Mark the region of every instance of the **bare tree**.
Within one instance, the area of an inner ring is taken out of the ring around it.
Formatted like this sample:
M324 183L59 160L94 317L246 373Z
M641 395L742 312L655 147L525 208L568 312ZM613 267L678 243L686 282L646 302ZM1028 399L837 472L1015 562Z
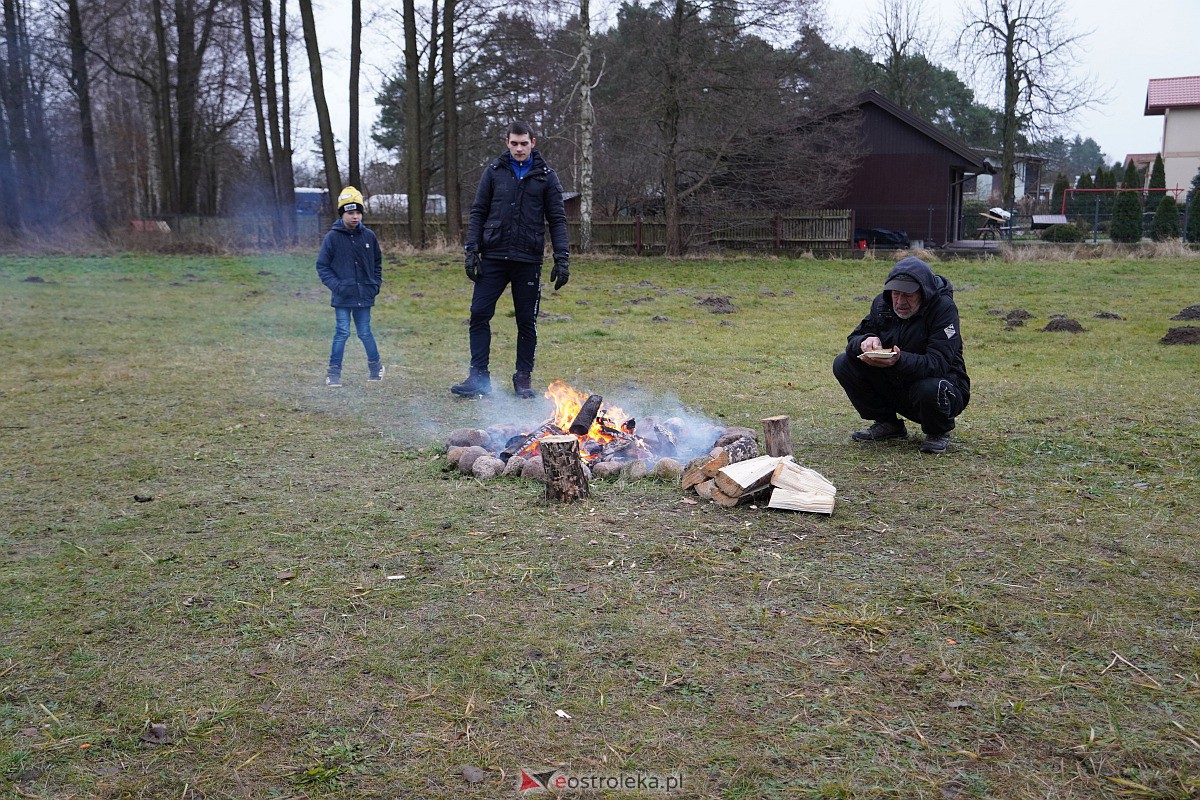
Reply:
M461 244L462 234L462 221L458 143L457 79L454 62L456 44L454 31L456 12L456 0L444 0L443 15L442 75L443 107L444 120L443 133L445 142L444 151L444 180L447 209L447 240L452 244Z
M1100 101L1091 77L1077 75L1078 47L1088 34L1072 32L1072 22L1058 0L977 0L974 9L963 7L964 29L956 43L959 56L973 60L976 76L985 76L998 87L1002 116L1001 142L1002 162L1001 190L1004 203L1011 208L1015 199L1015 148L1018 134L1024 132L1035 134L1049 129L1078 110Z
M403 21L405 44L405 79L406 88L404 104L405 122L405 157L407 181L409 234L411 243L419 248L424 246L424 203L421 134L423 126L421 103L415 4L413 0L403 0Z
M886 97L909 109L914 103L920 88L927 79L926 73L932 65L924 58L915 58L929 53L934 45L926 34L927 26L923 17L923 6L921 0L882 0L876 12L869 20L865 30L871 42L872 55L881 60L877 63L884 82L878 89Z
M591 98L592 81L591 68L592 46L590 8L589 0L580 0L579 88L580 92L580 181L579 185L581 217L580 226L580 250L585 253L591 251L593 176L593 133L595 122L594 110Z
M71 56L70 87L77 98L86 186L89 194L93 223L99 231L106 232L108 227L106 213L107 205L104 199L104 188L100 176L91 98L91 84L83 22L78 0L67 0L68 30L68 42Z
M359 96L359 82L361 62L361 0L351 0L351 32L349 86L349 129L348 136L349 184L361 188L359 126L360 109Z
M322 67L315 23L311 0L299 0L305 42L310 69L315 110L317 115L320 140L327 186L332 203L341 187L341 180L337 163L337 157L328 106L324 91Z

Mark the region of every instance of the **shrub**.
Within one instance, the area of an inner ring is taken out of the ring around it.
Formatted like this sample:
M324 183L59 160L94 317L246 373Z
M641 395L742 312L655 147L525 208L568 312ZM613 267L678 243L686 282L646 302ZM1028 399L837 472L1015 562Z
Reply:
M1110 235L1114 242L1129 243L1138 243L1142 237L1142 210L1138 192L1131 189L1139 186L1137 172L1131 160L1126 170L1123 186L1127 191L1118 192L1114 208Z
M1180 232L1179 209L1173 196L1165 194L1159 203L1154 216L1152 230L1152 238L1156 241L1165 241L1180 238Z
M1084 241L1084 235L1082 230L1077 226L1073 224L1056 224L1048 227L1040 234L1043 241L1062 243L1079 243Z

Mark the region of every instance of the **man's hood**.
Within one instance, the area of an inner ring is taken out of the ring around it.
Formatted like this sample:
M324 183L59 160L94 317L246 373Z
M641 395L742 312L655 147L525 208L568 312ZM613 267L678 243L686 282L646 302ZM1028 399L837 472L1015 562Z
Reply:
M894 265L884 282L885 283L901 275L907 275L917 282L921 287L923 303L941 294L953 295L953 288L949 280L934 273L928 264L919 258L910 256L903 259ZM890 294L885 294L887 305L891 307L891 299Z

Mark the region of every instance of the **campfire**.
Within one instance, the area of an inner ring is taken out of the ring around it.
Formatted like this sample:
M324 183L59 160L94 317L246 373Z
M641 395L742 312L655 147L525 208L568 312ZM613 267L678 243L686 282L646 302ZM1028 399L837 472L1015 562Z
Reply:
M605 405L602 395L586 394L557 379L548 388L544 396L555 402L554 415L531 432L510 437L498 457L507 462L513 455L528 458L538 455L540 441L548 436L573 435L578 439L580 456L585 463L642 459L652 462L662 457L677 455L676 435L659 423L651 422L649 435L644 439L637 431L637 421L619 407Z

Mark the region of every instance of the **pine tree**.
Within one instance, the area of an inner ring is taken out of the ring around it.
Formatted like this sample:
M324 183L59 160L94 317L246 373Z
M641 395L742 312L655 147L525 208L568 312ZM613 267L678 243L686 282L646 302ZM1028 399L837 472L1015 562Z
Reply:
M1050 204L1050 211L1053 213L1060 213L1063 208L1063 199L1065 191L1069 186L1069 182L1066 174L1059 172L1055 178L1053 186Z
M1147 207L1156 207L1165 195L1166 180L1165 173L1165 166L1161 154L1157 154L1151 171L1147 196Z
M1198 171L1191 184L1190 198L1188 202L1188 219L1185 239L1190 243L1200 242L1200 171Z
M1180 231L1178 207L1173 195L1165 194L1160 200L1153 219L1152 236L1155 241L1179 240Z
M1137 243L1142 239L1142 208L1138 190L1140 184L1138 173L1131 160L1126 168L1122 187L1122 191L1118 192L1114 208L1110 236L1114 242Z
M1070 204L1069 212L1073 215L1081 215L1090 214L1093 202L1093 194L1089 192L1079 192L1073 194ZM1085 173L1080 176L1076 189L1090 189L1094 188L1093 178L1090 174Z

